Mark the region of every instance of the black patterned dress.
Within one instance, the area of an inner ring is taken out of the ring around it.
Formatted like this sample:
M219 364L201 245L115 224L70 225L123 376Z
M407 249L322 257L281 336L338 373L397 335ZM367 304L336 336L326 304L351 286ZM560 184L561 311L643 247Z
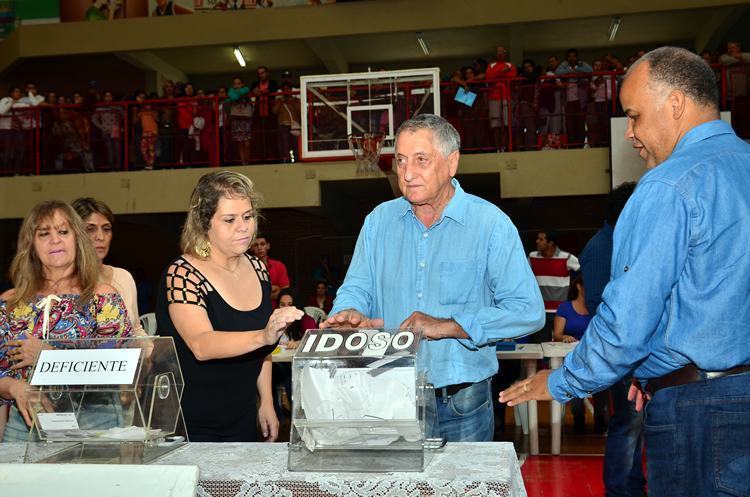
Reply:
M262 263L254 256L247 256L254 268L262 289L262 298L259 307L249 311L239 311L228 304L199 270L181 257L172 262L163 275L157 299L156 311L159 335L173 336L185 383L182 400L183 412L190 440L198 442L257 442L257 381L264 358L273 350L274 346L263 347L252 352L231 358L198 361L175 328L169 315L168 306L173 303L197 305L204 308L214 329L225 332L259 330L265 327L272 312L270 278Z

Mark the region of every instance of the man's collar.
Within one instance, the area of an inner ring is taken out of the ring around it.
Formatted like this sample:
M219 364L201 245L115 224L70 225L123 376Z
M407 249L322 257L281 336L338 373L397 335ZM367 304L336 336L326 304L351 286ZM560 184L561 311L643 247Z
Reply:
M716 120L708 121L693 128L686 133L678 143L671 155L675 154L685 147L711 137L722 134L734 133L734 132L731 126L722 120L718 119Z
M452 178L451 183L454 188L454 193L445 208L441 216L441 221L443 217L447 217L464 226L466 220L467 200L467 195L460 185L456 178ZM412 206L403 195L399 200L401 203L401 218L409 212L413 212Z

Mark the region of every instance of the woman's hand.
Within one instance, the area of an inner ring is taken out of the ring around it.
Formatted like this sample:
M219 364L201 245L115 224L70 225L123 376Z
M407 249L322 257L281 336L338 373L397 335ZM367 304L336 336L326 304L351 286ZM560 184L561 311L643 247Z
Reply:
M279 425L280 425L272 402L261 402L261 403L258 413L258 418L261 431L265 442L274 442L278 437Z
M300 341L298 340L289 340L286 345L286 349L293 350L299 347Z
M25 381L12 378L6 378L11 381L8 391L10 398L15 401L16 406L29 428L32 424L32 418L28 398L26 392L26 385Z
M41 349L51 349L50 345L44 343L38 338L32 336L22 339L10 340L7 345L7 356L14 364L9 368L12 371L34 365Z
M575 337L567 335L563 335L562 340L563 343L575 343L579 341L575 338Z
M292 306L279 308L274 310L263 332L263 342L267 345L272 345L276 343L289 325L295 321L301 319L304 314L304 312Z

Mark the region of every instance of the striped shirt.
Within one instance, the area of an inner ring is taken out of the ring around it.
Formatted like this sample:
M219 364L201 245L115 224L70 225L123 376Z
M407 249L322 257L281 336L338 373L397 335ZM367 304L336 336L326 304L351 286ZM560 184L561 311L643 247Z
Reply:
M529 260L531 267L541 291L545 306L546 312L555 312L560 303L566 300L570 283L570 275L571 271L577 271L581 268L578 260L574 255L556 248L555 254L551 257L547 258L537 251L534 251L529 254Z

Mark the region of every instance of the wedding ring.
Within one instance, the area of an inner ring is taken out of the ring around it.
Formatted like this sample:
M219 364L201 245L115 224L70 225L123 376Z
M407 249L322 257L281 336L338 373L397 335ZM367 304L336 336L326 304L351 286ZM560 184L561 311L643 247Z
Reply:
M526 393L528 392L527 385L528 384L524 384L523 387L524 392Z

